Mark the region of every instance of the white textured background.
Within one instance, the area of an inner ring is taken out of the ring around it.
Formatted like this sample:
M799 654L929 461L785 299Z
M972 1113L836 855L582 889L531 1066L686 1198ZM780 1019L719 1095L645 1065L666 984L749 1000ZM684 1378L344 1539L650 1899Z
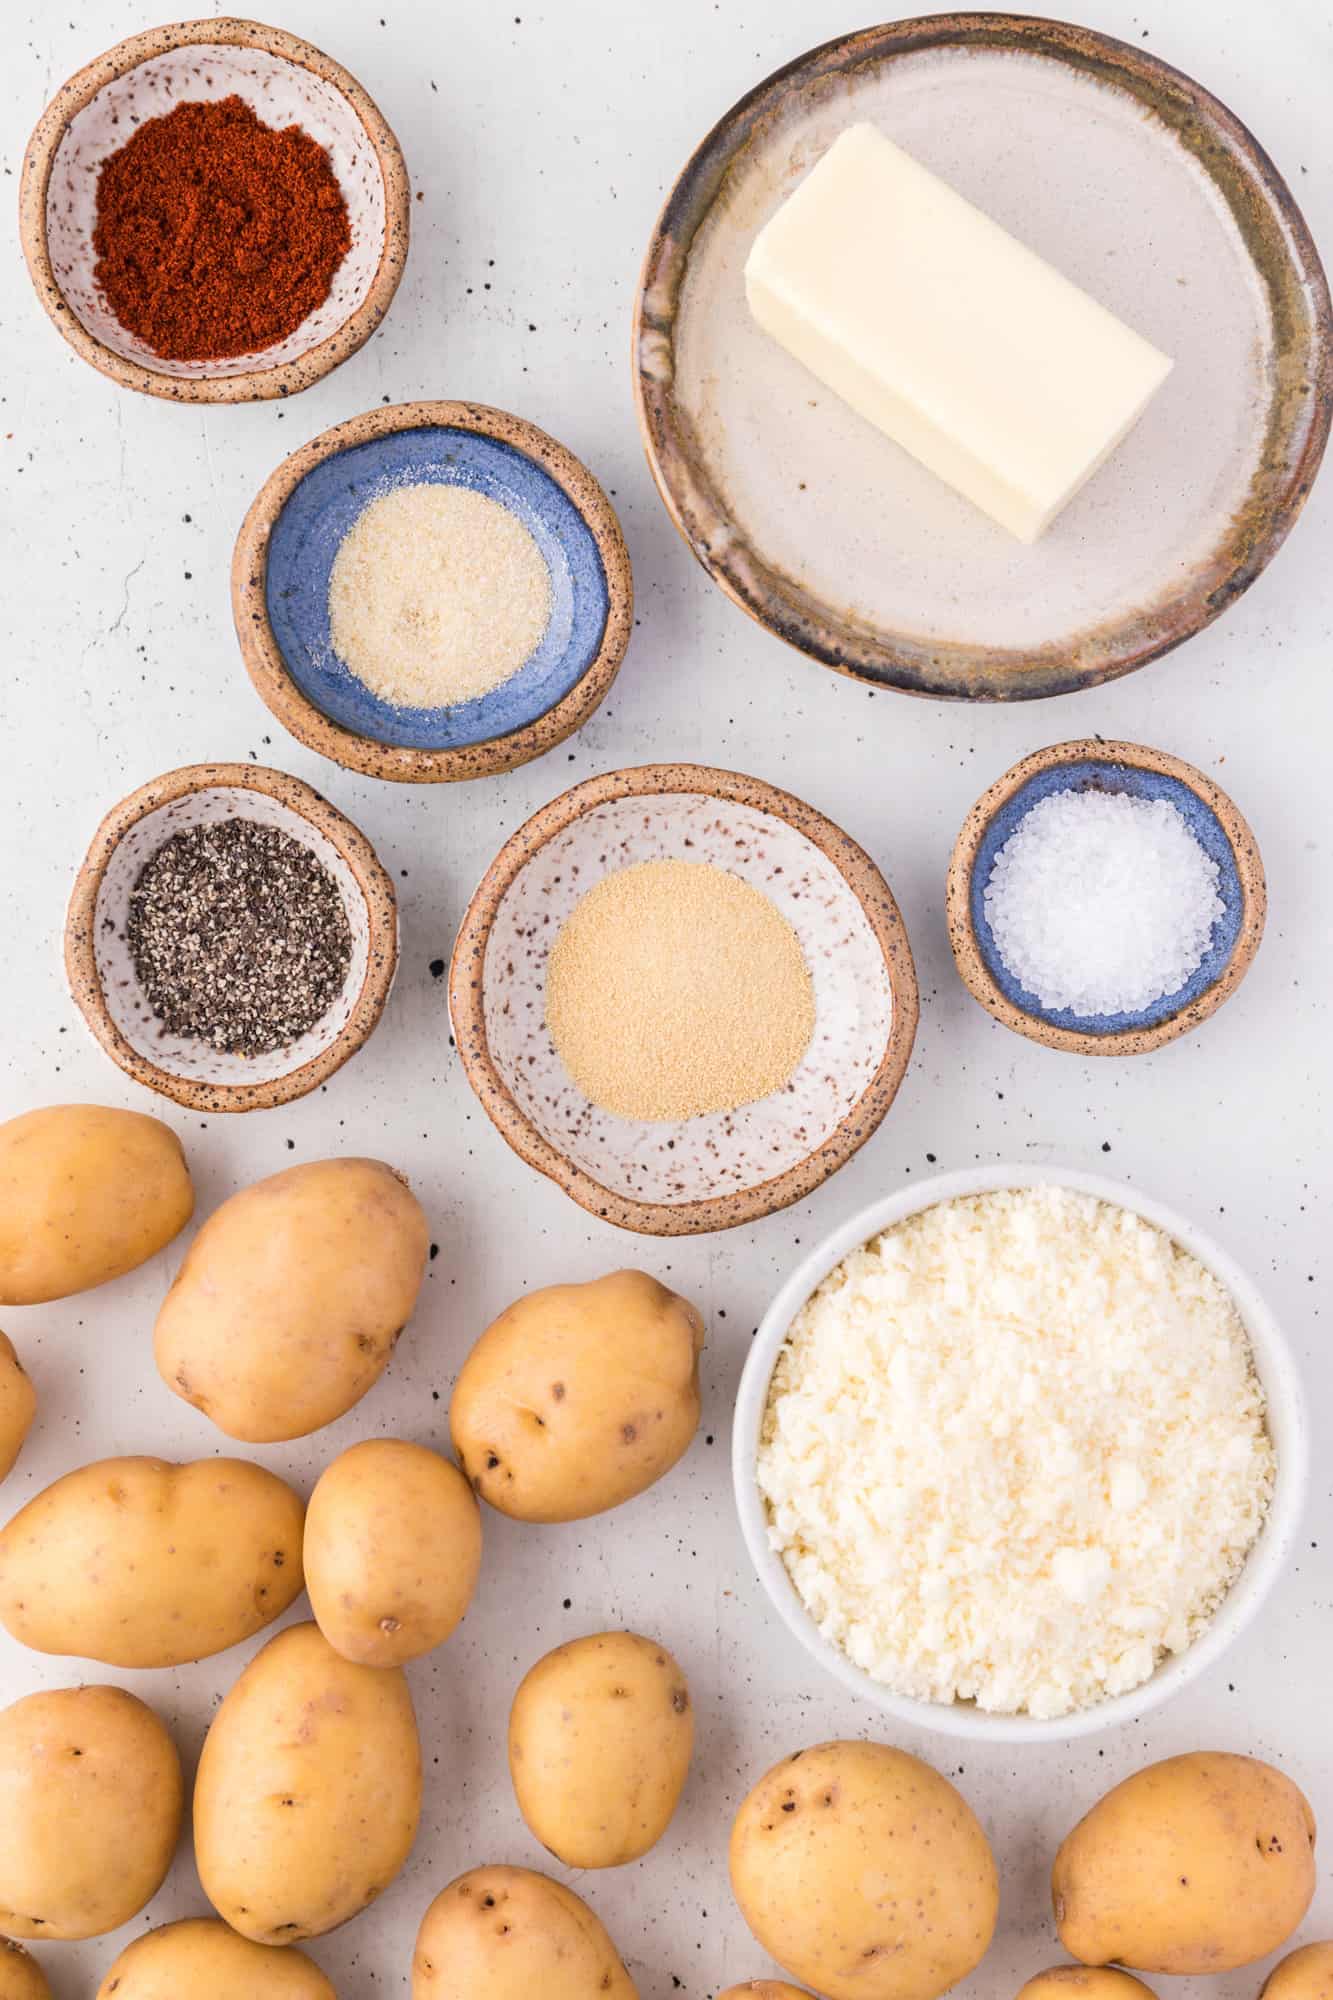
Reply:
M0 1115L65 1098L158 1110L184 1137L205 1213L240 1183L336 1151L380 1153L412 1176L439 1244L417 1318L381 1388L331 1432L255 1455L307 1485L332 1453L367 1433L441 1439L450 1384L466 1346L517 1290L637 1261L698 1299L709 1317L705 1424L685 1464L648 1498L584 1526L529 1530L488 1517L484 1582L462 1633L412 1672L426 1752L426 1813L412 1864L369 1915L314 1947L345 2000L404 1993L414 1928L429 1898L456 1872L483 1859L543 1863L512 1802L502 1749L509 1696L523 1670L557 1640L623 1621L661 1637L688 1666L701 1722L694 1773L671 1833L641 1865L583 1881L647 2000L699 1999L768 1967L735 1914L724 1870L730 1810L776 1755L834 1733L876 1734L875 1714L818 1681L757 1596L733 1523L725 1451L730 1401L752 1328L798 1247L906 1176L993 1159L1066 1162L1124 1176L1209 1226L1266 1288L1304 1365L1316 1424L1315 1482L1303 1551L1264 1621L1192 1695L1103 1741L1014 1755L897 1735L957 1777L995 1840L1005 1883L999 1940L966 1995L1004 2000L1055 1953L1043 1885L1056 1840L1105 1784L1151 1757L1211 1745L1275 1757L1306 1787L1330 1830L1307 1937L1332 1934L1333 1370L1321 1308L1328 1263L1329 816L1331 470L1275 565L1219 625L1164 661L1105 690L1043 705L963 709L868 692L793 655L722 601L676 537L653 491L636 436L628 361L630 300L659 200L692 147L730 102L779 63L859 19L815 0L287 0L280 21L324 46L360 76L402 139L416 191L413 254L388 324L358 356L292 403L192 411L117 391L64 346L31 297L14 238L12 206L26 133L63 77L156 13L104 0L5 9L2 440L5 499ZM840 821L881 863L904 909L923 984L922 1030L904 1090L876 1140L803 1208L731 1235L666 1246L600 1228L516 1161L475 1106L449 1046L443 983L431 973L487 860L522 818L577 777L650 758L716 761L778 780ZM380 400L458 396L493 401L565 439L614 492L635 564L640 623L613 698L574 743L512 776L456 788L381 787L321 762L281 734L249 688L233 640L226 592L230 547L249 498L285 451ZM275 1113L200 1124L134 1090L86 1038L62 984L58 937L73 870L101 811L154 772L191 761L252 757L307 777L364 827L399 881L405 955L389 1014L365 1052L320 1095ZM1266 943L1239 997L1199 1033L1149 1059L1086 1065L1011 1037L968 1000L951 967L941 908L951 838L977 792L1027 749L1088 731L1158 743L1216 773L1257 829L1273 899ZM114 1287L5 1319L41 1394L41 1423L3 1497L7 1510L83 1459L111 1452L212 1453L219 1434L165 1392L151 1364L151 1324L178 1251ZM1196 73L1254 129L1292 185L1327 255L1333 243L1332 27L1324 0L1168 0L1147 10L1085 0L1081 16ZM120 1676L163 1711L188 1757L247 1653L177 1672ZM42 1953L59 2000L85 1995L125 1935ZM3 1698L80 1676L2 1643ZM160 1921L201 1907L187 1845L150 1916ZM1213 1983L1220 2000L1249 2000L1258 1970Z

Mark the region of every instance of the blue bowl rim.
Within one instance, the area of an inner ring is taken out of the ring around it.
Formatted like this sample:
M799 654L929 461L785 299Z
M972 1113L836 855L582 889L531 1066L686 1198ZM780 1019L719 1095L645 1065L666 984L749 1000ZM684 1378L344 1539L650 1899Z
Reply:
M251 680L268 709L294 738L348 769L397 782L458 781L512 769L549 750L582 725L604 699L618 671L633 627L633 583L628 553L615 511L597 479L567 448L524 419L486 405L462 401L426 401L379 407L323 432L281 463L256 495L239 532L232 560L232 606L238 641ZM583 518L594 539L606 579L608 608L601 646L573 687L544 714L509 733L479 743L431 750L375 742L335 723L312 703L292 679L268 618L267 557L270 532L291 493L314 467L347 448L402 431L435 427L470 431L509 446L529 457L559 486Z
M1003 1024L1045 1045L1084 1054L1133 1054L1156 1048L1197 1026L1229 998L1249 968L1261 938L1266 914L1266 887L1261 857L1253 832L1228 795L1201 771L1168 753L1143 745L1087 737L1033 752L1001 776L973 806L956 841L949 868L947 898L950 939L959 973L975 998ZM979 895L974 876L995 822L1036 779L1080 766L1097 766L1161 777L1190 793L1226 843L1234 876L1234 935L1201 990L1182 989L1183 997L1168 1010L1146 1010L1150 1018L1132 1017L1111 1029L1093 1028L1074 1017L1023 1004L1021 988L1010 978L1000 982L991 963L992 948L978 932L975 913Z

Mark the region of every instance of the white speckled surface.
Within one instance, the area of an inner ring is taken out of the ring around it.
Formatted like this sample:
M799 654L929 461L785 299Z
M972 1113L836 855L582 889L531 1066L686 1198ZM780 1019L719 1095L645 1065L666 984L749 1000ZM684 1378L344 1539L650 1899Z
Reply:
M895 1733L956 1776L997 1842L1004 1880L1000 1937L960 2000L1006 2000L1057 1953L1043 1886L1054 1844L1100 1788L1150 1757L1206 1744L1278 1758L1308 1789L1327 1829L1309 1937L1333 1935L1333 1734L1326 1693L1333 1648L1333 1356L1327 1336L1333 879L1326 760L1333 722L1332 469L1268 573L1216 626L1167 659L1108 688L1046 704L966 709L869 692L791 654L723 600L681 544L655 496L635 431L628 356L631 303L643 248L665 190L711 121L768 71L855 19L816 0L453 0L283 0L281 23L324 47L359 76L399 135L414 178L413 251L385 328L332 376L290 402L189 409L116 390L59 340L22 275L10 202L0 217L9 282L0 301L5 659L0 694L4 845L0 1113L62 1098L155 1108L85 1037L61 979L59 933L74 869L103 810L154 772L207 758L254 757L309 779L366 831L401 894L403 965L384 1023L325 1091L273 1113L201 1122L158 1105L191 1152L204 1212L247 1179L338 1150L390 1157L421 1191L438 1245L416 1321L366 1404L321 1437L255 1455L307 1488L328 1456L364 1434L440 1439L450 1385L469 1340L521 1289L635 1262L696 1297L709 1319L701 1435L670 1481L616 1516L545 1531L491 1519L476 1607L449 1646L411 1670L426 1746L426 1815L411 1867L365 1918L312 1948L346 2000L404 2000L415 1924L437 1887L473 1861L544 1862L513 1807L502 1751L508 1698L528 1665L558 1640L621 1620L664 1639L690 1672L700 1722L694 1774L670 1835L638 1866L577 1881L622 1947L645 2000L698 2000L769 1967L733 1909L724 1862L730 1811L765 1764L804 1741L883 1728L869 1709L825 1684L766 1607L733 1521L726 1451L728 1412L753 1327L795 1258L853 1208L928 1171L1007 1159L1089 1167L1130 1181L1202 1223L1256 1278L1280 1314L1307 1379L1316 1426L1314 1489L1301 1554L1263 1621L1188 1696L1102 1742L1016 1754ZM473 1100L449 1045L442 970L466 900L506 835L574 780L632 762L712 762L772 779L830 815L872 854L900 900L922 980L922 1024L903 1090L874 1140L804 1205L725 1236L656 1243L602 1227L516 1159ZM260 483L285 451L373 403L467 395L525 414L567 442L613 492L635 564L638 626L613 695L578 738L509 777L435 789L380 785L328 766L282 736L244 678L231 626L226 573L237 526ZM1217 776L1253 824L1271 879L1269 932L1243 989L1199 1032L1143 1060L1099 1063L1053 1054L1003 1031L968 997L953 970L943 915L944 870L956 830L982 788L1031 748L1089 732L1164 746ZM219 1435L164 1390L151 1365L151 1323L179 1256L170 1252L137 1275L75 1301L0 1315L41 1395L40 1425L0 1499L10 1509L74 1463L112 1451L214 1452ZM1327 256L1333 248L1332 28L1324 1L1080 0L1081 16L1194 72L1252 126L1291 183ZM6 17L4 159L12 192L29 128L65 75L157 14L127 0L15 1ZM213 1707L253 1647L180 1672L109 1674L156 1702L192 1762ZM57 2000L88 2000L122 1936L43 1951ZM0 1634L0 1695L79 1679L80 1666L28 1656ZM1163 2000L1255 2000L1263 1967L1208 1982L1162 1982ZM200 1908L187 1844L153 1917Z
M656 799L635 797L598 808L543 845L517 876L496 913L485 960L486 1032L490 1053L515 1100L547 1139L606 1188L639 1201L679 1203L713 1199L782 1175L823 1144L867 1088L885 1054L893 1004L882 951L860 904L839 870L805 835L769 814L735 803L679 792ZM545 1024L545 968L559 931L583 896L608 875L630 866L668 857L725 868L765 894L795 931L815 989L816 1021L811 1044L786 1088L753 1105L676 1124L630 1122L602 1111L581 1095L557 1054Z
M296 64L259 49L199 43L154 57L104 87L71 122L53 160L47 203L49 254L57 278L83 326L125 358L146 361L160 372L199 379L233 375L259 365L274 366L297 360L336 331L365 299L382 255L385 224L384 182L376 156L358 116L332 85ZM120 325L94 286L91 234L95 218L96 174L102 161L123 146L137 123L169 113L178 102L219 99L238 94L267 125L299 124L327 150L348 207L353 244L334 276L328 299L284 340L258 353L198 362L165 360Z

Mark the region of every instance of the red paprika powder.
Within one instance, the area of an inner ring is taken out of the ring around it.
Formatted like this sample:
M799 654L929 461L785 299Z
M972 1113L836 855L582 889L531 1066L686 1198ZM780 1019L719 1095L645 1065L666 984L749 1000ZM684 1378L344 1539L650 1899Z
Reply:
M219 100L182 102L166 115L149 120L99 168L94 240L96 281L119 322L164 358L192 362L259 352L286 338L324 301L352 240L347 207L326 151L299 126L267 127L238 95Z

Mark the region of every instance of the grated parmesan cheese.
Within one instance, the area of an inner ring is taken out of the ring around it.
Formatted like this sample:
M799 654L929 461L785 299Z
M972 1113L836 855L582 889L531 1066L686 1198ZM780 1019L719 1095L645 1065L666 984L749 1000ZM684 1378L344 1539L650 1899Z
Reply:
M873 1678L907 1697L1050 1718L1141 1685L1165 1655L1182 1652L1200 1635L1240 1570L1266 1515L1276 1464L1244 1324L1220 1282L1163 1233L1132 1213L1071 1190L1041 1186L954 1200L921 1212L854 1252L822 1283L794 1321L773 1376L756 1469L774 1544L818 1629Z

